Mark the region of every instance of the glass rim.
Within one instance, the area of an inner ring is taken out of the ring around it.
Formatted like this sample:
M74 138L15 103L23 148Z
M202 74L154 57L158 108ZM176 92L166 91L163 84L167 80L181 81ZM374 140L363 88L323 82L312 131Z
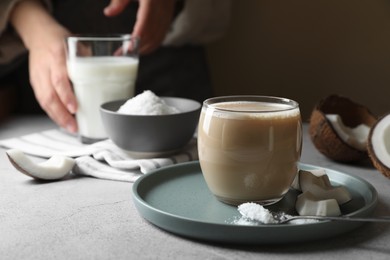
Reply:
M115 41L132 40L139 41L139 37L137 36L133 36L130 34L73 34L75 35L67 36L66 38L67 40L80 41L97 41L95 40L104 41Z
M270 113L290 111L292 110L299 109L299 103L292 99L281 97L276 96L256 95L233 95L229 96L220 96L209 98L203 101L203 107L213 109L217 111L223 112L236 113ZM284 107L279 109L267 110L241 110L226 108L224 108L213 106L213 104L222 103L225 102L261 102L279 104L283 104L289 107Z

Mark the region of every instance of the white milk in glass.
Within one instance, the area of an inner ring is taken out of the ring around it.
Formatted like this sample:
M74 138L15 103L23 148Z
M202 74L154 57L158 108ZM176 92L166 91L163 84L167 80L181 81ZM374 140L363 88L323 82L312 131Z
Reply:
M79 130L79 134L83 137L91 139L102 139L107 137L102 123L99 109L101 104L113 100L130 98L134 95L134 91L138 68L138 59L131 57L76 57L68 60L67 64L69 76L72 82L78 104L78 109L76 114Z

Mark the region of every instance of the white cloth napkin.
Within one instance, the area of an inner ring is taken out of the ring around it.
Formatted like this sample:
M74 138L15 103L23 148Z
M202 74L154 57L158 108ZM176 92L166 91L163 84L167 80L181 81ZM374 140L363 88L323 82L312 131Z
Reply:
M77 137L58 129L54 129L37 133L29 134L24 136L2 140L0 140L0 146L9 149L18 149L30 155L45 158L49 158L56 154L72 157L76 159L76 166L73 170L73 173L104 179L122 181L133 182L142 175L162 167L179 163L198 159L196 139L193 139L187 146L177 153L167 156L151 158L137 158L125 152L119 148L108 139L89 145L82 144Z

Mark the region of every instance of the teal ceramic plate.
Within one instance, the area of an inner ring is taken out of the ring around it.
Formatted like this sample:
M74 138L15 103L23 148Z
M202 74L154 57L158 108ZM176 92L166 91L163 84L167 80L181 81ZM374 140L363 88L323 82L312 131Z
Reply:
M163 168L141 177L134 183L132 191L135 205L140 214L148 221L160 228L178 235L194 239L225 243L248 244L276 244L306 241L331 237L355 229L364 223L358 222L324 221L314 223L298 224L264 225L251 226L234 224L234 220L238 219L240 215L236 207L225 204L217 200L208 189L201 172L199 162L191 162ZM362 217L371 215L377 203L377 193L373 186L364 180L344 173L329 169L325 169L333 185L345 185L351 193L354 198L340 208L344 214ZM293 214L295 199L297 195L295 191L290 191L284 199L270 208L276 211L282 210ZM319 167L301 164L299 168L309 170Z

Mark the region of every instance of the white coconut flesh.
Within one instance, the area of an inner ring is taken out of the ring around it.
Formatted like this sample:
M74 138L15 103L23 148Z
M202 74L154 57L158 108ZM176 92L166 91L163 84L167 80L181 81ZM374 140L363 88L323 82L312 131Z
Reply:
M11 149L6 151L9 159L13 166L22 173L27 175L33 178L41 180L57 180L62 178L70 173L75 164L75 159L71 158L65 156L57 155L52 156L51 158L45 161L38 163L34 162L25 154L21 151L17 149Z
M299 215L324 216L341 216L341 211L339 205L336 199L318 199L315 195L308 191L306 191L298 196L296 203L296 210Z
M370 131L370 127L365 124L360 124L353 128L346 126L343 122L340 116L336 114L326 114L327 121L328 120L339 137L346 143L360 151L366 151L368 136Z
M317 198L320 200L335 199L340 205L350 201L352 197L348 190L343 186L333 186L330 181L328 175L324 174L317 174L317 175L310 171L304 171L300 170L299 173L299 180L300 188L302 192L309 192L313 194Z
M328 176L326 175L326 171L323 169L313 169L309 171L311 174L317 177L322 180L324 186L331 186ZM299 171L296 176L291 187L297 190L301 190L299 176L300 178L300 173L304 170L299 170Z
M331 216L341 216L340 205L350 201L352 197L349 191L343 186L333 186L330 181L325 169L314 169L312 170L300 170L297 175L294 186L292 187L303 192L298 196L295 207L299 215L308 215Z
M372 131L371 142L372 148L375 154L375 157L384 165L388 168L390 168L390 115L388 115L380 120L376 125Z

